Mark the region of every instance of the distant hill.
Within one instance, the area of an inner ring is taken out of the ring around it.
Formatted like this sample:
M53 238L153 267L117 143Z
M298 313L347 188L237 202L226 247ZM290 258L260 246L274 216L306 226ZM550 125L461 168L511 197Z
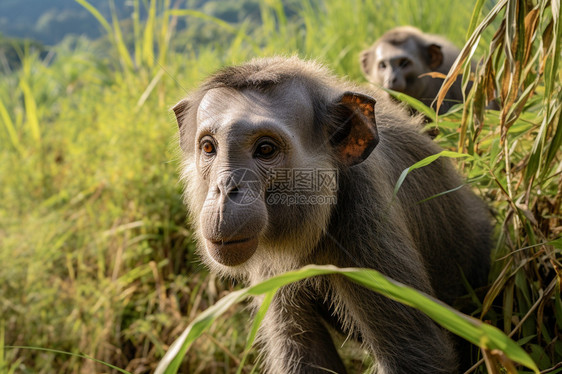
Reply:
M68 34L81 35L94 39L105 33L100 24L85 8L73 0L0 0L0 35L6 37L34 39L46 45L58 44ZM207 14L220 18L228 22L238 22L250 17L254 19L259 18L259 0L222 0L218 1L202 0L185 0L180 3L181 7L201 10ZM134 5L133 0L115 0L114 2L117 14L121 20L131 16ZM88 0L108 21L111 17L109 0ZM144 6L144 1L140 1L141 5L141 19L146 13ZM185 24L181 23L179 26L180 30Z
M1 0L0 5L0 31L4 36L33 39L49 45L56 44L67 34L83 34L93 38L98 37L102 31L100 25L92 15L79 4L71 0ZM106 15L110 13L107 0L91 0L90 2ZM116 3L126 3L120 1Z

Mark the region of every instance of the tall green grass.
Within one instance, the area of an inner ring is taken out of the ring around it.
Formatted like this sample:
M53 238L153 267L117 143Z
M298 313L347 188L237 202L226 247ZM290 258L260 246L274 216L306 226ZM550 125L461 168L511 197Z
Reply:
M205 330L233 304L248 296L259 296L264 295L264 300L257 314L249 339L249 346L253 343L257 329L276 291L281 287L290 283L314 276L334 274L341 274L353 281L395 300L422 311L447 329L481 347L486 352L500 352L507 361L512 360L529 368L538 374L538 369L532 359L516 343L512 341L497 329L476 319L471 318L413 289L385 277L377 271L370 269L342 269L331 266L319 266L311 265L298 270L276 276L254 286L231 293L199 316L190 324L174 344L156 369L157 374L177 373L183 357L194 342ZM426 164L432 161L428 160Z
M4 326L0 371L31 373L109 372L110 368L83 356L89 356L131 372L152 372L173 341L201 313L236 287L207 273L193 253L194 246L182 203L177 175L176 126L169 108L207 75L225 64L240 62L252 57L286 53L319 59L338 73L362 82L357 55L387 29L399 24L413 24L428 31L443 34L461 46L492 9L487 2L441 1L348 1L260 2L261 23L249 19L231 25L197 9L172 8L176 3L164 0L133 1L134 12L129 19L105 18L85 0L77 0L97 18L107 34L102 40L69 39L53 49L54 56L48 64L31 51L22 51L22 69L0 79L0 329ZM471 185L483 195L495 212L498 239L488 291L483 303L469 300L475 315L511 335L543 371L562 361L560 285L562 173L560 143L562 128L560 113L561 90L559 2L529 2L538 9L516 7L515 1L507 1L489 27L484 28L474 58L487 62L474 75L476 82L470 104L438 119L439 137L435 140L450 150L472 155L458 163ZM181 373L257 371L255 351L247 350L249 315L243 308L232 306L202 334L180 364ZM183 38L198 30L175 31L180 20L197 28L216 29L222 37L207 45L196 45ZM484 111L482 98L495 91L504 105L501 111ZM484 351L490 368L504 357L497 351ZM353 368L366 369L361 354L345 358ZM522 38L532 26L538 31L521 45ZM511 60L504 55L506 48L513 51ZM240 352L249 353L241 362Z

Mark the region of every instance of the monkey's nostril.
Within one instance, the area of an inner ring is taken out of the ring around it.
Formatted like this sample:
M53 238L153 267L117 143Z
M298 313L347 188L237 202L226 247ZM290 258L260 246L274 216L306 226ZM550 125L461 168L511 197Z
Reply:
M236 196L240 191L238 187L239 186L234 186L229 189L228 190L227 195L230 197Z
M225 199L229 199L235 202L237 202L244 197L244 189L240 186L234 183L218 183L215 190L218 197Z
M230 181L229 182L223 183L218 183L216 187L216 192L219 194L224 194L225 196L229 196L233 193L237 193L239 191L239 187L235 184Z

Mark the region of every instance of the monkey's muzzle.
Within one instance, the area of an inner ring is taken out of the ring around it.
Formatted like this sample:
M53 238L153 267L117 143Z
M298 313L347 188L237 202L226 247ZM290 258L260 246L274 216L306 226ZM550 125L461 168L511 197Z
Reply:
M207 239L205 242L207 250L213 259L219 263L226 266L237 266L247 261L256 251L258 244L258 237L252 237L248 238L227 240L211 240Z

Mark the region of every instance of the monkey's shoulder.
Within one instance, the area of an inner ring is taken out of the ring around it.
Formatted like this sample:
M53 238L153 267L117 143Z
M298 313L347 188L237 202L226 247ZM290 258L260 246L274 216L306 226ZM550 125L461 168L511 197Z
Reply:
M384 125L378 126L379 143L369 158L369 162L366 166L378 170L382 169L393 170L393 174L400 173L407 168L428 157L437 154L443 150L426 134L422 133L422 127L411 123L396 124ZM456 178L456 172L452 169L452 165L445 159L440 158L427 167L419 169L422 170L410 178L423 178L432 175L432 179L441 174L450 176L449 180Z
M431 139L429 135L423 132L423 126L418 122L414 120L410 121L383 122L377 125L380 145L391 148L393 152L401 148L410 148L414 151L418 150L422 154L431 154L440 152L441 148Z

